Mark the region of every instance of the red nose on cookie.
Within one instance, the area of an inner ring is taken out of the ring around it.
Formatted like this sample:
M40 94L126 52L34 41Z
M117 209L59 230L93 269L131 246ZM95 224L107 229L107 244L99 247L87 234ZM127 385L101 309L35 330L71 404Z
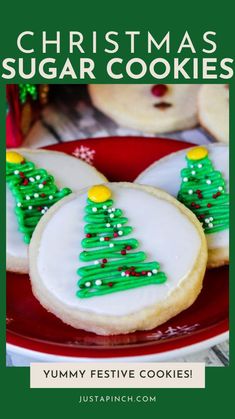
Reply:
M163 84L157 84L155 85L151 88L151 92L154 96L159 97L161 97L165 95L167 91L168 90L167 85Z

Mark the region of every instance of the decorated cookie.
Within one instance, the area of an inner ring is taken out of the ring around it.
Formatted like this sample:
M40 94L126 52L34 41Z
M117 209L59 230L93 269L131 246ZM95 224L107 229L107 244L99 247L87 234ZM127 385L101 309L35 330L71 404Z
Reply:
M74 191L97 182L107 181L106 179L93 168L84 162L63 153L43 150L36 150L21 149L17 150L9 150L6 154L6 162L7 206L6 210L7 226L7 269L15 272L24 273L28 272L28 245L37 224L40 219L48 210L53 205L58 201Z
M229 143L229 85L225 84L219 84L215 85L211 84L212 85L203 85L199 91L198 102L198 106L199 120L201 125L218 141L225 143Z
M171 85L159 84L155 85L137 84L126 84L122 85L108 84L97 85L93 84L88 86L92 102L98 109L107 115L120 125L150 133L159 133L191 128L197 124L197 96L200 85Z
M209 252L208 261L208 267L216 267L228 263L229 258L229 164L228 147L224 145L210 145L206 147L195 147L188 150L183 150L172 154L156 162L136 178L137 183L159 187L176 197L194 213L202 224L207 239Z
M166 193L157 189L128 183L111 183L103 185L97 185L69 196L57 203L39 222L30 243L30 274L33 293L44 307L69 325L104 335L117 334L150 329L166 321L191 305L197 297L201 289L207 261L207 245L201 225L193 213L178 201Z

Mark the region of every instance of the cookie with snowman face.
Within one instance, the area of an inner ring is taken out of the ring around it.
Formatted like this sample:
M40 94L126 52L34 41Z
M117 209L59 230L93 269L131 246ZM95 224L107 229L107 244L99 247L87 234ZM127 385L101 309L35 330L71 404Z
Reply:
M35 228L39 220L50 208L55 203L69 194L95 182L103 182L107 179L91 166L84 162L76 158L60 152L44 150L33 150L21 148L23 149L11 150L7 151L6 156L6 238L7 270L20 273L28 273L28 246Z
M163 323L191 305L201 291L207 260L207 245L201 225L193 213L169 194L151 187L145 187L131 183L110 183L103 185L97 185L68 196L53 206L38 223L30 244L30 275L33 293L43 306L66 323L74 327L104 335L112 335L150 329Z
M116 122L116 123L126 127L150 133L161 133L191 128L197 125L197 96L200 85L173 85L159 84L155 85L143 84L100 84L102 85L93 84L89 86L89 92L93 105Z
M225 84L212 84L210 85L203 85L199 91L198 100L198 112L200 124L218 141L225 143L229 143L229 85Z
M141 184L154 186L163 189L178 199L192 211L193 211L201 223L204 229L208 246L208 267L217 267L229 263L229 153L228 146L224 145L211 144L205 147L195 147L173 153L161 159L153 164L138 176L135 182Z

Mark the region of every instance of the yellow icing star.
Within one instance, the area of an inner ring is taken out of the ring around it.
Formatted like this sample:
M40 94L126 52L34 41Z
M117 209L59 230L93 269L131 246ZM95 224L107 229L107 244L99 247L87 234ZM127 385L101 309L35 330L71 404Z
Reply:
M191 160L199 160L204 158L208 155L208 151L205 147L201 146L200 147L196 147L192 149L187 152L187 157Z
M14 151L7 151L6 154L6 160L8 163L19 164L23 162L25 160L23 156L20 154Z
M111 196L111 191L107 186L103 185L96 185L92 187L91 187L88 192L88 198L93 202L99 203L107 201Z

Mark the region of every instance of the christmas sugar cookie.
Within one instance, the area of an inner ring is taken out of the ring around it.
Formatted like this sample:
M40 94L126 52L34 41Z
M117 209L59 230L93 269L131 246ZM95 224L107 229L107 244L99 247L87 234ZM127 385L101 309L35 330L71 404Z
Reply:
M199 119L200 123L210 134L214 136L216 140L225 143L229 143L229 86L226 84L221 84L215 85L203 85L200 90L198 97L198 107Z
M126 84L122 85L108 84L97 85L93 84L88 86L92 102L98 109L107 115L120 125L150 133L159 133L191 128L197 124L197 96L200 85L171 85L159 84L155 85L141 84Z
M84 162L66 154L54 151L40 150L19 149L6 151L6 214L7 270L23 273L28 273L28 246L33 232L39 220L52 205L69 194L95 182L107 181L104 177L93 168Z
M36 297L45 308L73 327L105 335L133 332L133 331L150 329L166 321L191 305L197 297L201 289L207 260L207 249L205 237L201 225L193 213L176 200L166 193L151 187L145 187L129 183L112 183L104 185L98 185L71 195L60 201L42 218L34 232L30 245L30 274L33 292Z
M174 153L156 162L136 178L137 183L159 187L176 197L194 213L202 224L207 238L209 252L208 259L208 267L215 267L229 263L229 197L228 193L229 189L229 160L228 147L225 145L209 145L206 147L196 147Z

